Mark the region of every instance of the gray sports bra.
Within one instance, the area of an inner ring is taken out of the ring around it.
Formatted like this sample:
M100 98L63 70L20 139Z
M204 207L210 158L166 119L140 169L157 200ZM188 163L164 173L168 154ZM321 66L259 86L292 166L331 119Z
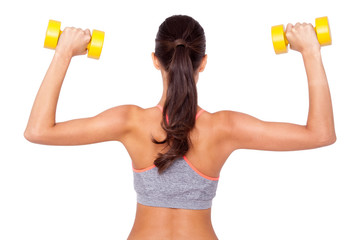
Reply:
M213 198L215 197L218 183L219 177L215 178L207 176L195 168L187 158L188 157L184 156L175 160L172 165L161 174L158 173L158 169L155 165L139 170L133 167L134 183L134 188L137 194L137 202L144 205L158 207L174 208L193 209L207 209L211 207ZM197 118L203 111L200 111L195 118ZM161 106L158 105L159 109L162 110Z

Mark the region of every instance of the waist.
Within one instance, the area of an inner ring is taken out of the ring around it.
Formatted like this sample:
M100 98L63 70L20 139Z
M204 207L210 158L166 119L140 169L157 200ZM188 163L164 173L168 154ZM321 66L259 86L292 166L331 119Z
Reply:
M217 239L211 221L211 209L199 210L177 209L153 207L145 206L138 203L137 206L136 217L132 231L129 236L129 240L134 239L166 239L173 240L186 238L189 239L204 239L215 240ZM152 220L156 218L156 222Z

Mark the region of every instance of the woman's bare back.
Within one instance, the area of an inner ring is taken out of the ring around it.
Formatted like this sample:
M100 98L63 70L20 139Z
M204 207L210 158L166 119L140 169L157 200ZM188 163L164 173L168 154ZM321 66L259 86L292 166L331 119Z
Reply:
M138 203L134 225L128 239L217 239L211 221L211 208L202 210L181 209L146 206ZM160 152L165 152L164 145L160 145L154 144L151 140L152 135L157 141L165 139L165 133L160 124L162 119L162 112L156 107L145 109L137 108L134 130L123 143L127 150L132 160L133 167L138 170L152 166L156 155ZM195 127L192 131L190 136L193 145L186 155L191 164L201 173L210 177L218 177L222 167L229 154L220 149L222 144L216 144L219 136L217 126L212 118L212 114L205 111L199 117L196 121Z

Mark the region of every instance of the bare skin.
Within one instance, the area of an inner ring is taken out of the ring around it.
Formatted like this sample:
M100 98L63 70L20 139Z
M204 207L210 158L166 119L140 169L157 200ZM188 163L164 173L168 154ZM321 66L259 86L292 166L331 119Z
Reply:
M330 93L321 58L320 48L312 24L298 24L294 25L288 24L286 32L291 48L301 53L303 58L309 86L309 111L306 125L263 121L243 113L231 111L221 111L214 113L205 112L197 119L195 127L190 134L193 146L186 155L191 163L202 173L211 177L218 177L222 167L231 153L238 149L253 149L277 151L302 150L325 146L334 143L336 139ZM37 94L24 135L29 141L40 144L55 145L79 145L109 141L119 141L125 146L132 160L134 168L141 169L151 166L158 152L165 151L161 145L156 145L151 142L151 136L158 140L163 139L165 134L161 127L161 112L155 107L145 109L132 105L117 106L107 110L93 117L72 120L64 122L55 122L56 107L62 84L72 57L86 53L86 47L90 39L90 31L66 27L61 37L52 61ZM175 209L152 207L138 204L135 221L128 240L138 239L145 240L174 239L178 240L185 239L217 239L211 221L211 209L201 210ZM164 106L167 87L166 73L153 53L152 56L155 68L161 71L163 82L163 94L158 104ZM198 81L199 73L205 70L207 56L205 56L201 65L195 74L195 80ZM143 151L137 151L140 145Z

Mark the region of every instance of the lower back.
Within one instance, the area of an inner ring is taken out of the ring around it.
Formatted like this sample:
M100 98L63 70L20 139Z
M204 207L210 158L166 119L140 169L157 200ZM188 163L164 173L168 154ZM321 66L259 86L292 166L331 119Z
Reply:
M127 240L135 240L139 239L144 240L156 239L179 240L188 240L192 239L203 240L217 240L217 238L211 223L211 208L203 210L195 210L183 209L167 208L151 207L140 204L137 204L137 209L135 221L131 232Z

